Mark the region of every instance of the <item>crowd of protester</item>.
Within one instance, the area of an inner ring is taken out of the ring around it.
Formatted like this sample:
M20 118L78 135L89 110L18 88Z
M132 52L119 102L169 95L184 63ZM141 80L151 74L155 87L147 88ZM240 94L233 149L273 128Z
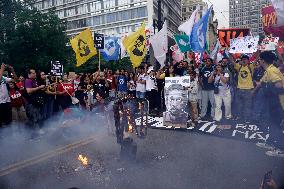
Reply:
M190 76L191 84L188 88L188 103L191 125L195 127L199 120L210 120L218 122L225 120L240 120L249 123L265 123L270 126L270 141L259 146L271 149L271 144L276 148L266 153L270 155L284 156L280 149L284 150L283 142L284 138L283 134L284 104L283 90L284 86L283 65L283 58L269 51L255 54L255 61L251 62L251 57L243 54L238 60L229 54L218 62L210 58L205 58L201 64L196 64L195 60L187 59L178 63L170 63L166 66L158 70L146 64L131 71L121 70L114 71L105 69L104 71L98 70L94 73L83 73L71 76L66 74L60 78L48 75L41 71L29 69L26 76L18 76L12 67L2 63L0 73L1 82L0 107L0 126L18 122L25 123L32 127L38 127L46 120L51 119L54 114L67 109L78 102L78 106L83 110L92 111L98 101L107 98L113 99L117 97L123 97L130 95L138 99L146 98L149 102L149 113L158 116L165 110L164 99L164 89L165 77ZM5 71L9 70L11 77L5 76Z

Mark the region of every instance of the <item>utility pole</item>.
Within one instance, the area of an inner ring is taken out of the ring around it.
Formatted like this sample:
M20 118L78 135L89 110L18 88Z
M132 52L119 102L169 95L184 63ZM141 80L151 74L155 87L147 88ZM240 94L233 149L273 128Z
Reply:
M158 30L159 32L162 28L162 13L161 0L158 0Z

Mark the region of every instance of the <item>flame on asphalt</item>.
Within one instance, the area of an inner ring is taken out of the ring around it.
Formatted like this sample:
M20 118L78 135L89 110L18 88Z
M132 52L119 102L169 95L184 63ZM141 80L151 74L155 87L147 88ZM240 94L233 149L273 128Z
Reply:
M88 158L83 156L84 155L79 154L78 159L82 164L86 166L87 164L88 166Z

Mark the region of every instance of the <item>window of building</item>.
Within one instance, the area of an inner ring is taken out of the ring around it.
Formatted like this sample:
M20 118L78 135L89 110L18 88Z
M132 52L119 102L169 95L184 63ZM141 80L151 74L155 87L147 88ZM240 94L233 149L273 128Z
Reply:
M147 12L146 7L140 7L142 8L138 8L137 13L138 18L139 17L143 17L147 16Z
M93 2L89 4L90 12L94 12L99 11L102 9L102 5L100 1L96 2Z
M54 3L57 7L59 5L63 5L63 0L54 0Z
M105 10L106 9L110 8L115 7L115 0L104 0L103 2Z
M74 16L76 14L75 7L71 7L73 8L66 9L66 15L67 17L72 16Z
M107 21L107 23L111 23L116 21L116 14L115 13L111 13L106 15Z
M88 10L87 8L87 4L82 4L84 5L79 5L77 8L77 14L81 15L82 14L86 14Z
M183 12L187 12L186 8L183 8L182 10Z
M43 2L43 6L44 10L46 8L48 8L52 7L52 0L44 0Z
M58 17L61 19L64 17L64 10L61 10L57 12Z
M119 0L118 2L118 6L121 6L126 5L131 3L131 0Z

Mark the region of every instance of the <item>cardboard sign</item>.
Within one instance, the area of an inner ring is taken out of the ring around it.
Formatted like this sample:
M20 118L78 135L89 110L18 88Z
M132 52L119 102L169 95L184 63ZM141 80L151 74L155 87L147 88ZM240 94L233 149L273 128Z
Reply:
M276 50L276 49L278 45L279 37L266 37L262 42L260 46L259 45L259 50L266 51L272 51Z
M94 37L94 42L96 49L104 49L104 34L96 34L95 32Z
M233 39L240 37L244 37L249 35L250 33L250 29L222 29L218 30L218 36L220 43L221 46L224 47L230 47L230 40Z
M237 39L232 39L230 45L230 53L253 53L257 51L258 49L259 36L254 37L250 36L245 36L247 37L235 38Z
M52 76L63 76L63 65L64 64L60 63L60 61L51 61L51 72L50 72Z

